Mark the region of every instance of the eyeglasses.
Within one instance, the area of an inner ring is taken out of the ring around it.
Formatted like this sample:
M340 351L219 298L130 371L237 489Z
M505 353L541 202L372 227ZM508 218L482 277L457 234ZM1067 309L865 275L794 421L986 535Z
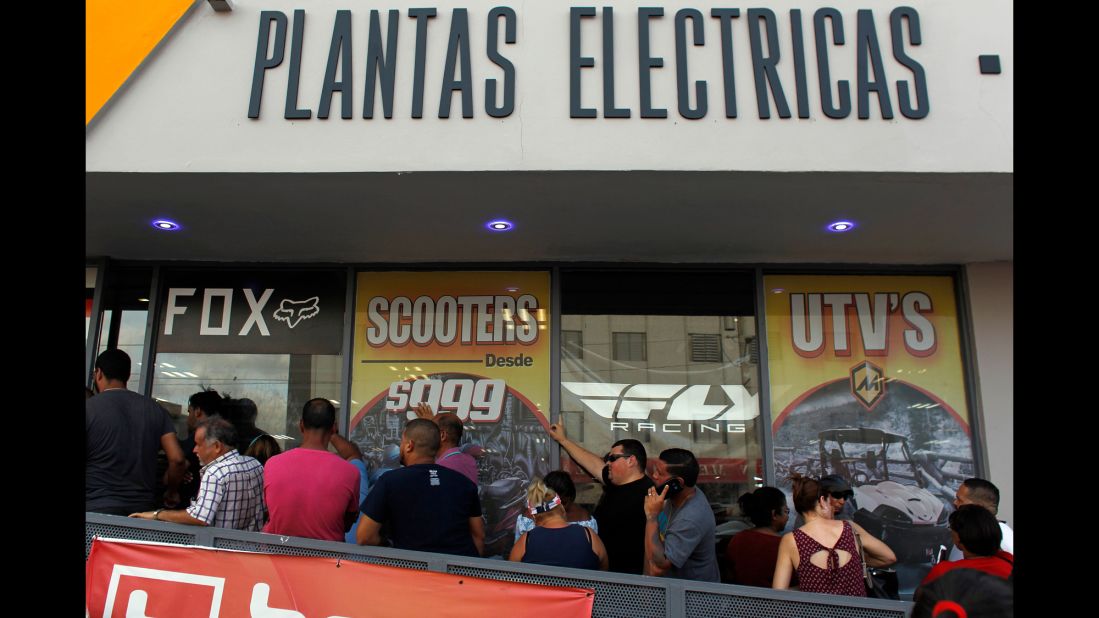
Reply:
M604 463L610 463L622 458L631 457L627 454L613 454L607 453L609 454L604 455L603 459Z
M833 492L829 492L832 498L839 500L841 499L845 500L853 498L853 490L846 490L848 491Z

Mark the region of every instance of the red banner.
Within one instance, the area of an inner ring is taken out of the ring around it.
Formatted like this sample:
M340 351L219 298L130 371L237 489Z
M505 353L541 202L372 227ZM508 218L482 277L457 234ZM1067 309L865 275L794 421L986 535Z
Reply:
M297 618L406 617L410 615L456 616L522 615L536 613L556 616L591 616L594 599L594 590L507 582L337 560L333 558L274 555L203 548L95 540L86 567L86 605L91 618L130 617L182 618L209 617Z

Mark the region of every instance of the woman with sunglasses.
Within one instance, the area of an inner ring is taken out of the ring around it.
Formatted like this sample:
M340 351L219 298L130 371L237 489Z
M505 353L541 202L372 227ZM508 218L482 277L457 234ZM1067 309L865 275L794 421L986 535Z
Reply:
M776 589L788 589L794 572L798 575L800 591L857 596L866 596L863 568L856 535L861 543L869 566L887 566L896 562L896 556L887 545L867 533L855 522L834 519L833 508L829 501L831 497L818 480L795 474L790 477L793 482L793 499L795 508L804 518L806 523L781 539L772 587Z
M562 499L554 490L547 487L541 478L535 476L527 492L527 514L535 521L535 528L522 535L515 544L509 556L509 560L563 567L606 570L608 566L607 552L599 536L588 527L577 525L570 525Z
M774 487L766 486L741 495L737 500L741 510L757 527L740 532L733 536L726 548L726 554L730 583L771 588L782 534L789 519L789 509L786 504L786 498L782 491Z

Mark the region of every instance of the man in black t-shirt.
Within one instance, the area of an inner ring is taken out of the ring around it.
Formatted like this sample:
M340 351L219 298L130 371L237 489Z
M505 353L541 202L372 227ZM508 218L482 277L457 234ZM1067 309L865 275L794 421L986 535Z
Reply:
M549 426L550 436L563 447L572 459L603 484L603 494L594 512L598 525L599 535L605 545L609 560L609 570L623 573L642 574L644 563L644 537L646 521L644 503L648 489L655 485L645 473L647 460L644 446L637 440L625 439L615 442L607 455L602 458L567 438L563 424L559 423Z
M130 357L120 349L111 349L99 354L95 364L94 380L98 394L86 400L86 448L85 481L86 511L118 515L156 508L155 496L157 456L159 450L164 450L169 465L162 480L172 492L176 491L186 469L186 462L168 412L152 399L126 389L131 367Z
M438 426L430 420L418 418L407 423L401 439L400 454L404 467L391 471L380 477L363 502L356 537L359 545L382 545L381 528L386 523L393 546L397 548L478 557L483 552L484 532L477 486L462 474L435 464L435 458L440 446L440 432Z

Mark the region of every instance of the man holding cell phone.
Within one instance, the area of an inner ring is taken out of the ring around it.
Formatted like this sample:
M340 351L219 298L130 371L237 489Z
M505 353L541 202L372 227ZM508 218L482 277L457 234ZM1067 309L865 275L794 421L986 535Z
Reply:
M716 521L705 494L696 485L699 473L699 465L693 453L685 449L673 448L664 450L655 461L652 477L657 486L649 489L643 506L646 518L645 537L645 574L701 581L720 582L720 577L716 556L715 535ZM665 523L660 521L661 512L665 515Z

